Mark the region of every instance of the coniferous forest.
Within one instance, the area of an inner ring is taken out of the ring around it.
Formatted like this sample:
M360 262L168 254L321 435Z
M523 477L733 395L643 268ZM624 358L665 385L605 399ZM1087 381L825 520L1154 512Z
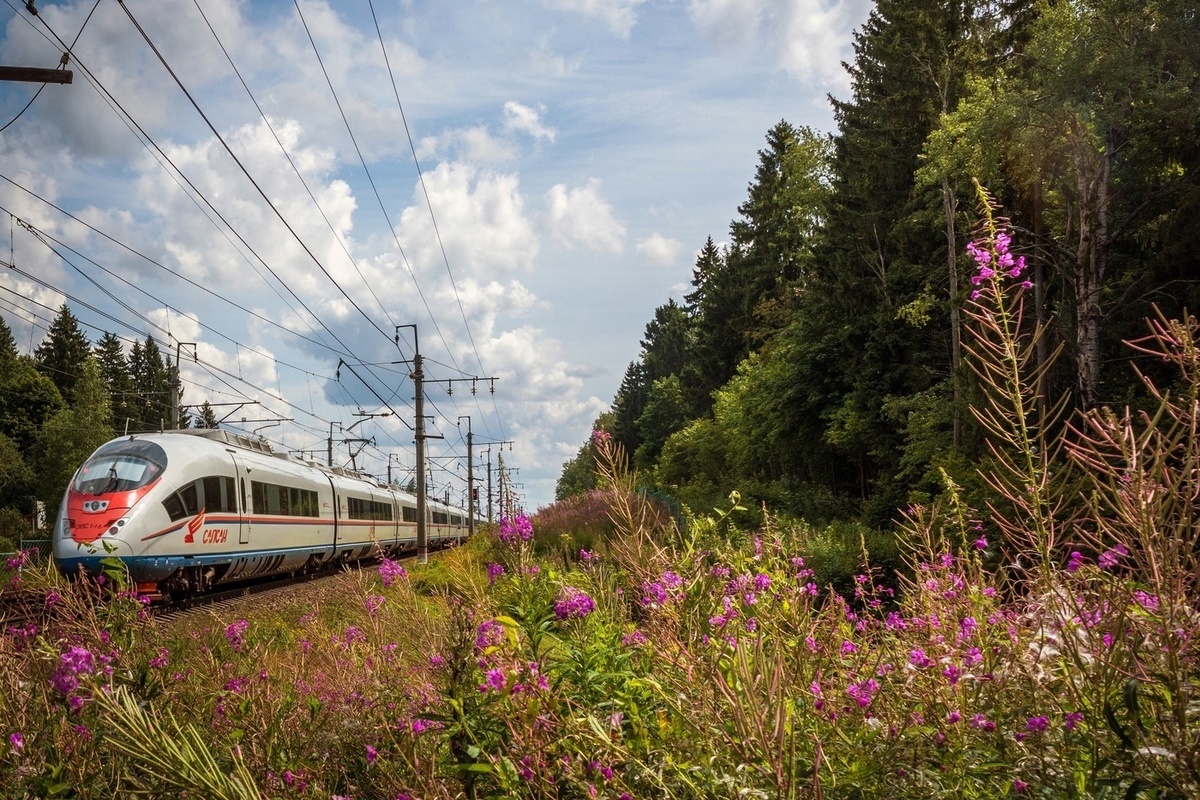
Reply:
M979 424L969 410L981 389L963 345L964 309L974 289L965 248L979 215L972 179L986 187L1013 228L1014 249L1028 262L1029 317L1046 328L1036 350L1041 412L1146 405L1147 396L1131 365L1169 383L1158 364L1122 344L1146 333L1146 320L1160 312L1171 319L1200 307L1200 104L1197 100L1200 22L1194 2L917 2L880 0L856 36L850 97L832 99L838 128L831 136L781 121L769 131L746 196L727 232L715 232L699 250L688 295L657 308L606 416L597 421L630 455L644 485L704 512L738 489L751 517L758 508L822 523L853 518L879 528L895 518L896 509L940 495L947 474L977 502L987 498L975 469L989 457ZM591 443L565 466L556 491L561 501L595 486Z

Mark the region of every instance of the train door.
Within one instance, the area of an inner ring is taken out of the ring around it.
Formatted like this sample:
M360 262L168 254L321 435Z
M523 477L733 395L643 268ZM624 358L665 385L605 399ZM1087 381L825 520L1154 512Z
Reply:
M249 471L240 457L234 451L228 451L234 464L237 488L239 512L237 525L238 529L238 542L243 545L249 543L252 524L251 515L253 509L250 483L247 479Z

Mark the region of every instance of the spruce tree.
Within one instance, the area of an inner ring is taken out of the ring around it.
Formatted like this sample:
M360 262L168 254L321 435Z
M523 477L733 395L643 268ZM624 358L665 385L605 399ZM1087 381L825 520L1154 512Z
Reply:
M53 381L65 401L70 405L75 401L74 387L82 372L83 365L90 354L90 344L68 306L64 303L50 326L47 336L35 351L34 357L40 371Z
M110 395L112 406L113 424L118 434L129 430L140 430L142 415L134 389L134 385L129 363L125 356L122 343L116 335L106 332L95 345L94 354Z

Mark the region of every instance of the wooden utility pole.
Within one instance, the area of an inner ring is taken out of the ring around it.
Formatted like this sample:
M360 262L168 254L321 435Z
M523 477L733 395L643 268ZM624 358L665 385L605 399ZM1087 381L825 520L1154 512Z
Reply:
M9 81L44 83L69 84L73 83L73 72L69 70L8 66L0 66L0 80Z

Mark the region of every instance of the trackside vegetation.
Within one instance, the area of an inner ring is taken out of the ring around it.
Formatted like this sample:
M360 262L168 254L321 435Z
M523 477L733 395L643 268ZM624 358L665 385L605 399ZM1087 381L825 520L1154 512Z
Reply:
M691 514L684 526L639 489L640 478L611 434L596 430L592 440L605 522L580 526L583 547L566 531L539 538L539 517L517 516L424 566L384 562L336 599L294 607L277 605L176 627L154 622L115 571L100 584L65 581L48 568L16 556L3 577L5 592L36 598L42 617L0 636L0 788L5 797L370 798L886 798L905 797L1182 798L1200 795L1200 629L1196 500L1200 495L1200 327L1195 318L1154 318L1132 347L1171 371L1169 386L1144 378L1157 405L1143 414L1103 406L1056 423L1053 408L1039 410L1036 349L1042 328L1026 315L1026 265L1013 252L1013 234L982 191L982 221L970 251L976 293L966 310L966 349L984 389L973 413L986 432L991 466L979 475L997 500L974 509L948 476L941 501L906 508L894 532L904 565L887 572L863 548L848 591L837 592L810 565L811 545L828 531L777 519L767 509L755 529L737 526L738 494L708 514Z

